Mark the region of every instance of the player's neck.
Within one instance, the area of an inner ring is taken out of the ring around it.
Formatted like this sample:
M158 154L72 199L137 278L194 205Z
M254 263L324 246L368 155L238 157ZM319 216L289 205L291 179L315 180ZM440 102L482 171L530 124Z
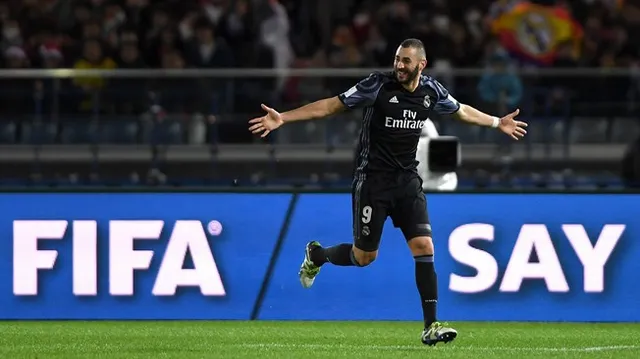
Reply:
M402 85L406 90L410 92L414 92L417 88L419 84L419 78L417 78L415 79L409 83L405 84L402 84Z

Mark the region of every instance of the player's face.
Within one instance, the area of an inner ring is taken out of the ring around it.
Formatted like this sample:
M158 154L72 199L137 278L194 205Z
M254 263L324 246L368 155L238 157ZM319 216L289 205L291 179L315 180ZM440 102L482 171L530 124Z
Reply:
M407 48L399 47L396 53L394 63L394 73L397 81L403 84L411 83L422 71L426 65L426 61L424 59L420 59L418 52L415 48Z

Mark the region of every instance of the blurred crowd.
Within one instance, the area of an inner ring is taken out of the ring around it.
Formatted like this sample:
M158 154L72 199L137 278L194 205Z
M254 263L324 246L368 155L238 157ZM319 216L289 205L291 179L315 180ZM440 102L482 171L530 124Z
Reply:
M491 21L520 1L513 0L165 0L15 0L0 2L2 65L8 69L27 68L123 69L149 68L179 69L186 68L389 67L398 42L408 37L418 37L426 44L430 66L442 70L458 67L488 69L484 77L471 83L447 81L449 86L455 86L463 101L478 102L494 112L522 106L524 82L506 69L518 65L489 30ZM190 124L198 113L197 128L203 128L228 114L258 111L261 101L289 106L343 90L352 84L354 79L318 81L295 79L240 79L229 81L210 79L130 79L77 78L66 81L28 81L21 79L5 80L0 96L3 113L17 118L36 113L45 117L54 112L65 118L110 114L138 116L144 113L156 118L188 114ZM632 67L638 65L640 44L640 3L632 0L539 0L533 2L566 7L584 31L578 56L567 43L551 65L558 67ZM587 103L594 99L604 102L627 98L634 84L627 78L598 79L595 89L577 80L564 82L562 86L540 80L535 83L553 89L553 96L544 96L545 107L561 113L570 88L588 89L579 96ZM230 126L219 135L231 140L246 141L247 131L240 125ZM193 136L196 142L206 140L204 135Z
M229 67L284 67L313 60L315 66L346 67L388 66L398 43L408 37L418 37L426 43L431 64L446 63L454 67L480 67L497 51L499 44L489 30L491 20L518 2L514 0L276 0L12 0L0 2L0 20L2 24L2 47L5 67L145 68L176 67L216 68ZM580 57L561 56L554 66L625 66L637 61L640 47L640 7L636 0L535 0L534 3L566 7L576 21L582 24L585 33Z

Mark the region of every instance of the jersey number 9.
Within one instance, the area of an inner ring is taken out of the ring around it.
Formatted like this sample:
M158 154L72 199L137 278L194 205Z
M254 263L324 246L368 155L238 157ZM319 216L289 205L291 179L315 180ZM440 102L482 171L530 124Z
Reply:
M361 219L363 224L367 224L371 221L372 211L372 207L370 206L365 206L362 210L362 217Z

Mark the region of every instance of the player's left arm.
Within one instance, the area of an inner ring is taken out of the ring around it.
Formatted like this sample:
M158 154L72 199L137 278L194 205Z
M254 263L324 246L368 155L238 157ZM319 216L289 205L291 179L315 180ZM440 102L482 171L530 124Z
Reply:
M460 120L468 123L474 125L489 127L497 127L497 121L499 121L498 117L489 115L469 105L464 104L460 104L458 111L452 114L456 118Z
M456 118L467 123L480 126L498 128L506 134L517 140L525 135L527 130L523 129L528 126L526 122L518 121L514 118L519 114L519 109L501 118L487 114L469 105L460 103L440 84L434 80L434 87L439 96L433 109L438 113L452 115Z

